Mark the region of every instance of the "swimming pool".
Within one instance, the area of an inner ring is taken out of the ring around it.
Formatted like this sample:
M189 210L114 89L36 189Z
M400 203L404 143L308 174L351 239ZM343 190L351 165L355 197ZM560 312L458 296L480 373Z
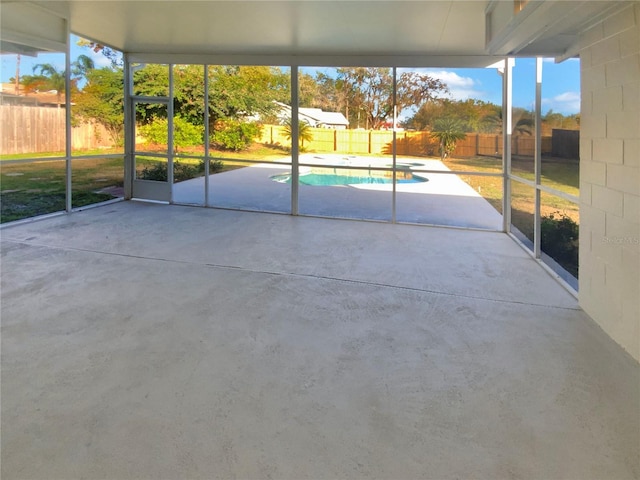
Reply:
M314 186L339 186L363 184L392 184L394 179L390 176L355 175L346 175L326 173L311 173L300 174L299 181L300 184ZM419 183L423 183L428 181L428 179L411 173L407 174L403 174L396 177L396 182L400 184ZM281 183L291 183L291 173L284 173L270 176L271 180Z

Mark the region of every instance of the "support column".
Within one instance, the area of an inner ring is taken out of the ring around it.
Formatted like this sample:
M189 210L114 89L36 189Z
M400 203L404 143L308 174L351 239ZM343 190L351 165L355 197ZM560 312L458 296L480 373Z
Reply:
M204 172L205 177L204 192L204 205L209 206L209 187L210 165L210 161L209 157L210 153L209 137L210 133L209 128L209 111L208 104L209 92L208 69L208 64L203 66L204 70L204 119L203 117L204 125L204 153L205 157Z
M512 131L512 69L515 64L515 59L511 58L505 59L504 71L502 72L503 78L502 122L503 142L503 232L509 232L511 223L511 186L510 182L511 168L511 153Z
M541 180L541 106L542 74L543 62L541 57L536 57L536 81L535 104L535 163L534 167L535 183L536 187L535 192L534 231L534 254L537 259L541 258L541 191L539 187Z
M298 201L299 191L299 116L298 93L298 66L294 64L291 68L290 83L291 81L291 138L292 136L291 154L291 215L299 215Z
M65 191L66 189L65 202L65 208L68 213L72 210L72 135L71 112L71 82L70 77L71 73L70 46L70 36L69 21L66 19L66 40L65 63L65 168L66 172L65 176L66 180Z
M123 56L124 66L124 77L123 81L124 85L124 181L124 195L126 200L130 200L133 195L133 189L134 169L135 169L133 152L135 143L134 134L134 121L132 101L131 97L133 88L133 74L128 56L125 52Z
M173 203L174 167L173 169L174 159L174 107L173 109L174 101L174 87L173 64L168 64L169 72L169 101L167 106L168 126L168 145L167 174L167 181L169 185L169 203Z
M396 223L396 200L397 160L397 133L396 129L397 117L397 81L396 83L397 68L393 66L393 109L392 152L393 159L392 162L393 167L392 178L393 182L392 191L392 223Z

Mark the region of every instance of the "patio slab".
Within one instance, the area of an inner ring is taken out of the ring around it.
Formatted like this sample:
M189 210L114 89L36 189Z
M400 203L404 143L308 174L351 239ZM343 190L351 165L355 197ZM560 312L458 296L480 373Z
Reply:
M629 479L638 477L640 434L640 367L578 308L577 302L505 234L312 218L130 202L125 202L2 229L2 439L2 478L124 478L532 478Z

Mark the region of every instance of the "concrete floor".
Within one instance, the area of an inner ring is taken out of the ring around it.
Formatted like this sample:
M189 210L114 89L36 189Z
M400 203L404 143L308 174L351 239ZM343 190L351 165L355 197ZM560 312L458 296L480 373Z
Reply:
M574 300L505 234L124 202L2 230L2 479L351 478L453 478L628 479L640 476L640 367L580 310Z
M428 179L426 183L397 184L396 217L399 222L498 230L502 229L502 215L476 191L457 175L444 173L419 173ZM224 208L291 213L291 188L290 184L274 182L270 177L277 174L290 173L290 167L275 164L258 164L209 176L209 205ZM392 185L366 185L334 186L317 186L299 185L299 213L306 215L390 221L392 217ZM173 184L173 202L181 204L203 205L205 200L205 178L201 177ZM345 164L344 155L318 155L309 154L301 156L300 161L309 164L333 165L339 167ZM402 157L402 163L416 164L416 168L446 172L450 171L441 161L409 157ZM392 159L381 157L353 157L349 165L387 167Z

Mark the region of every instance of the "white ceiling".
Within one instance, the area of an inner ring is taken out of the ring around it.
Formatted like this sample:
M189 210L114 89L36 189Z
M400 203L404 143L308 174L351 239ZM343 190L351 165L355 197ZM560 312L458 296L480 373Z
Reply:
M255 58L274 56L323 57L329 62L338 58L357 58L363 66L368 58L407 58L408 63L438 63L438 59L448 58L459 66L488 65L498 59L489 55L507 55L525 51L529 55L541 54L561 56L574 44L578 34L599 11L624 2L590 0L542 1L530 0L529 9L538 12L534 22L514 29L497 44L487 45L485 19L486 7L497 4L496 0L433 0L426 1L358 0L343 1L319 0L239 0L211 1L127 0L123 1L63 0L18 1L2 0L3 8L8 4L29 4L69 19L72 32L125 52L151 56L189 55L192 62L198 56L243 55ZM527 37L518 38L519 31L527 31Z
M206 54L244 54L405 55L484 55L484 12L486 1L236 1L50 1L39 2L47 8L69 14L73 31L81 35L101 40L122 51L160 53Z

